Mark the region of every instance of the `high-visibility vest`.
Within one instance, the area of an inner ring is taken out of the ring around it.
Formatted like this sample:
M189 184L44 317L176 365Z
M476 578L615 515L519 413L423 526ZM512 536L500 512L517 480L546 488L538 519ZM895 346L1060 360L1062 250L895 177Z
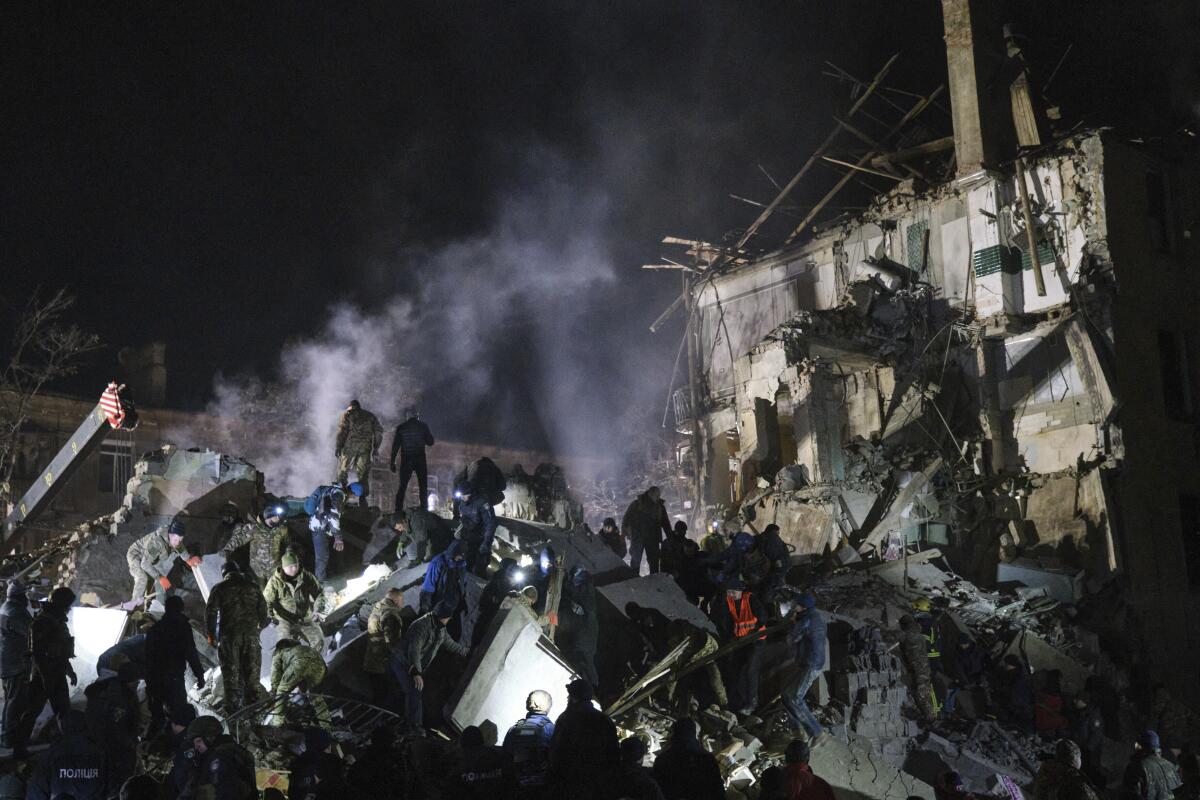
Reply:
M751 608L751 598L750 593L744 592L738 605L726 594L727 607L734 622L734 638L742 638L758 630L758 620Z

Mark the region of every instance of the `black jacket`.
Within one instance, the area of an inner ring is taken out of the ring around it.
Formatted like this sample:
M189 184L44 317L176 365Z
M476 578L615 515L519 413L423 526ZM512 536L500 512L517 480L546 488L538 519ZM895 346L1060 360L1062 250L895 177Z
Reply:
M416 417L412 417L397 426L394 433L390 458L390 462L393 466L399 453L405 460L417 458L424 459L425 455L425 448L434 444L434 438L427 424Z
M0 608L0 677L10 677L21 674L28 674L32 664L30 653L30 630L32 619L27 599L23 596L17 598L7 599Z
M653 775L667 800L721 800L725 797L724 784L716 759L702 748L696 740L677 741L673 739L668 745L658 753L653 768Z
M26 797L32 800L50 800L68 794L78 800L103 800L118 788L110 785L109 772L104 748L88 734L86 718L83 712L72 711L67 714L62 737L55 741L39 759L34 775L29 784Z
M549 769L552 783L562 797L598 797L598 778L615 768L619 760L619 743L615 725L609 718L590 703L570 703L556 721L549 754Z
M184 679L185 667L190 667L195 678L203 677L203 671L196 647L191 625L185 615L168 613L152 626L146 634L147 681L153 683Z

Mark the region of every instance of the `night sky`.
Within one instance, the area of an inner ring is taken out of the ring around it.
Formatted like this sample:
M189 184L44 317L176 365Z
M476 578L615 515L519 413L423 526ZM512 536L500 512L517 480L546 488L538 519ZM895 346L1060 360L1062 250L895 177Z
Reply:
M79 295L78 320L107 344L68 388L95 390L112 372L117 347L166 340L171 405L204 408L217 375L275 377L285 344L321 338L333 304L345 301L370 316L403 299L424 306L393 352L415 369L424 388L425 417L447 436L572 449L594 448L618 426L660 418L680 322L653 336L645 328L676 295L677 275L637 268L673 251L657 243L666 234L719 240L751 222L758 210L727 197L732 193L767 202L775 192L760 167L783 183L828 131L832 113L847 106L850 87L820 74L826 58L865 78L896 51L903 53L888 83L922 93L946 80L939 2L932 0L880 2L643 2L278 4L228 10L213 4L87 4L67 15L43 5L4 10L1 232L5 303L18 303L35 287L68 286ZM1047 92L1074 118L1165 133L1198 116L1195 2L1018 3L1011 14L1032 37L1030 56L1043 81L1068 46L1075 45ZM531 256L528 271L473 261L462 242L494 241L498 235ZM447 304L492 313L490 329L455 343L459 324L440 310ZM588 418L592 435L562 441L563 414ZM923 120L931 137L949 134L949 115L935 108ZM837 174L823 171L796 202L820 196ZM506 295L496 313L488 282L531 289ZM756 242L770 250L787 230L785 217Z

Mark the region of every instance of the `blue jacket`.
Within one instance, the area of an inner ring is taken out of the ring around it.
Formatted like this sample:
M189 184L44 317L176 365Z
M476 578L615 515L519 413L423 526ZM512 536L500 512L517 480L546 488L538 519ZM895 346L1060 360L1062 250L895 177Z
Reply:
M461 572L466 566L466 560L454 562L454 556L462 552L464 548L461 540L455 540L443 552L438 554L430 561L424 576L421 592L440 596L444 591L447 581L460 579Z
M793 647L794 659L799 667L819 670L824 667L827 644L827 633L825 620L817 609L810 609L797 617L789 633L789 642Z
M529 712L524 719L515 724L506 734L503 743L503 749L513 764L518 783L522 786L539 786L546 784L546 774L548 770L549 753L555 725L546 715L535 712Z
M493 508L487 497L476 493L467 501L460 504L459 513L464 533L469 533L475 534L467 538L480 541L480 552L486 551L490 553L492 541L497 527L497 522Z

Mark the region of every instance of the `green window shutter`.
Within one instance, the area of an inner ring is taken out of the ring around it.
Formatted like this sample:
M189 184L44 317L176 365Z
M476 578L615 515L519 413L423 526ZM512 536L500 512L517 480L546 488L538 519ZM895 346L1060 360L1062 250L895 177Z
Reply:
M1001 244L973 251L972 258L974 273L977 278L1003 271L1011 274L1021 270L1031 270L1028 254L1016 248L1005 248ZM1054 253L1052 248L1047 242L1038 243L1039 265L1054 264Z
M920 272L923 266L922 259L925 233L928 229L928 221L918 221L907 226L906 233L906 244L907 264L912 270Z

